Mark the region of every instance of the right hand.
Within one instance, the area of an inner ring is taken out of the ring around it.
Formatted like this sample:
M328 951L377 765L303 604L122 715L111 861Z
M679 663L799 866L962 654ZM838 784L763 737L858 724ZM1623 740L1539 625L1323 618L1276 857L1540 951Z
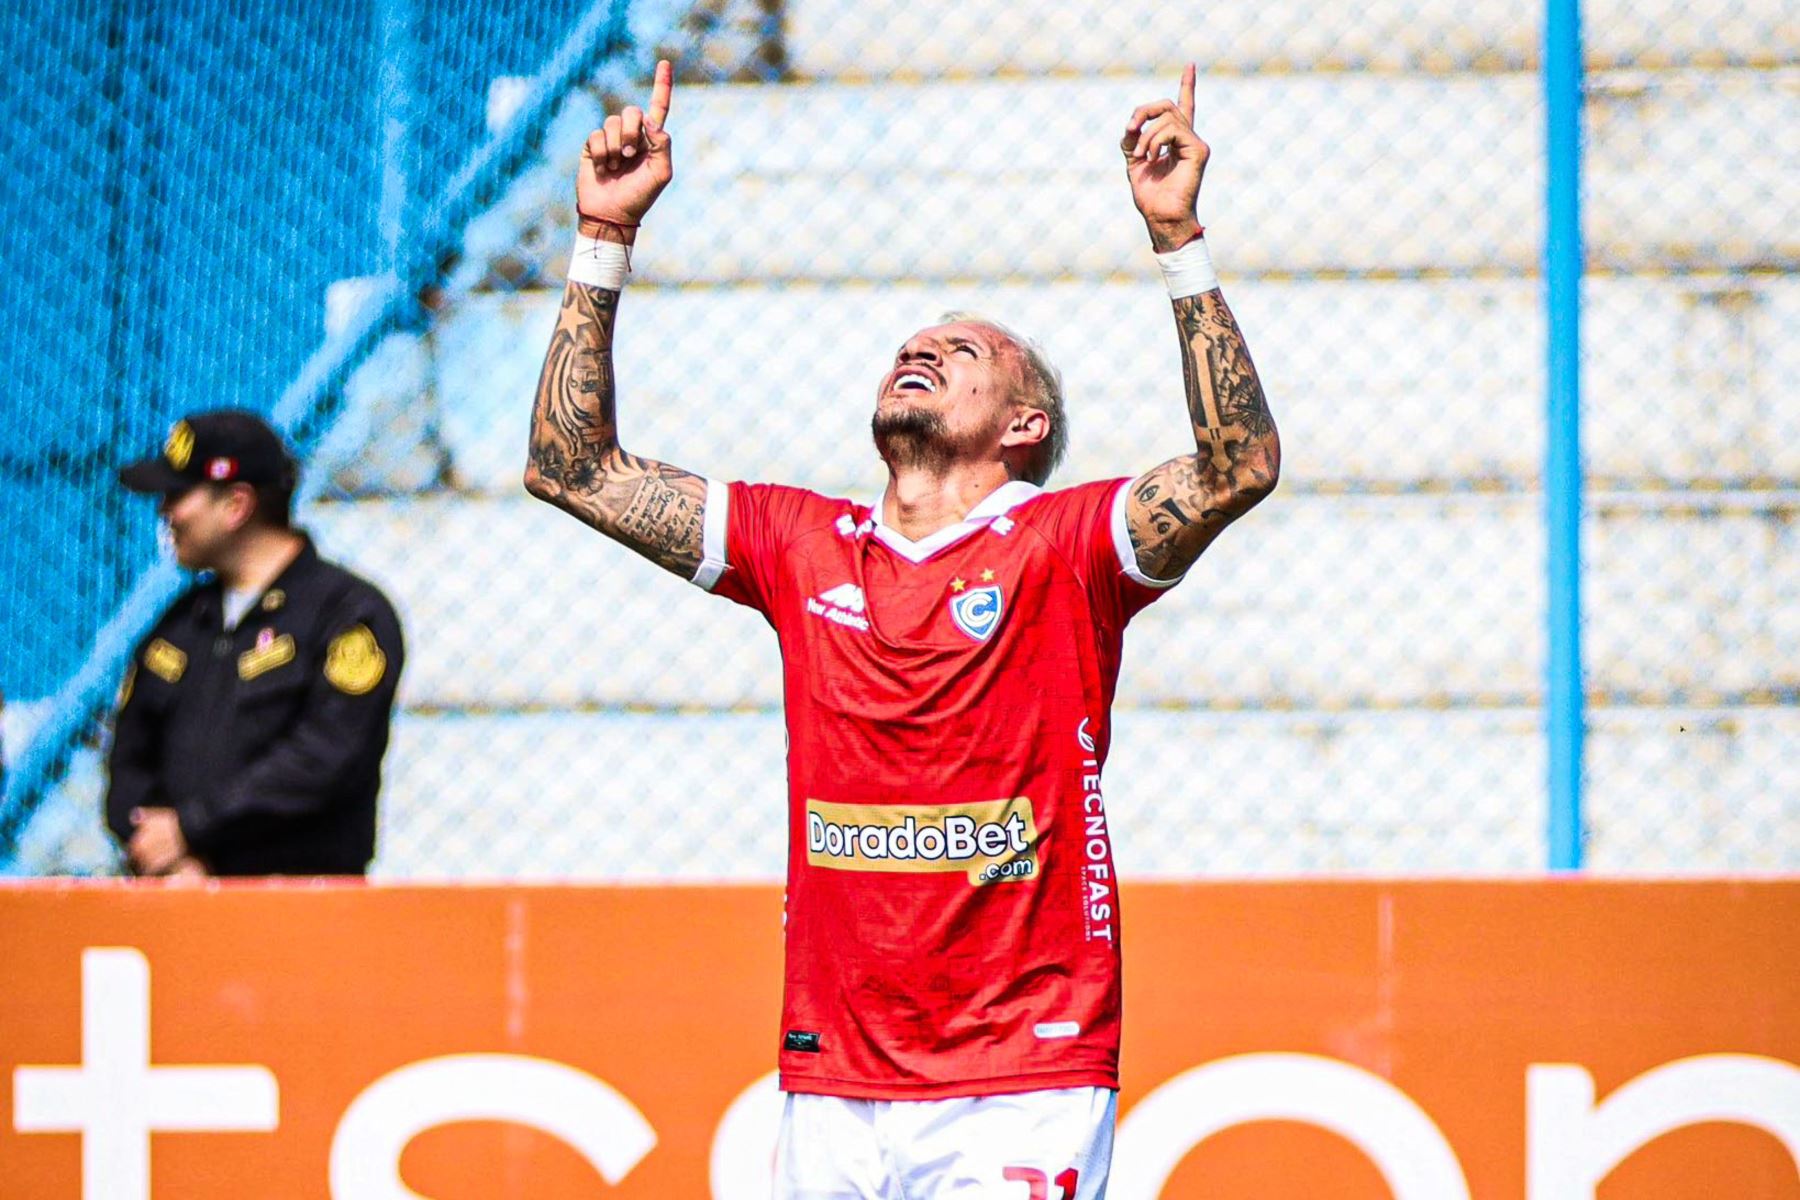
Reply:
M1150 230L1154 246L1159 252L1176 248L1197 230L1196 202L1211 149L1194 131L1196 64L1190 63L1183 70L1178 100L1164 100L1141 106L1133 112L1120 143L1135 204Z
M602 127L592 132L584 145L577 177L577 209L583 235L630 242L636 227L672 178L672 139L664 129L672 98L673 67L664 59L657 64L648 112L634 105L608 117Z
M132 810L130 817L134 830L128 845L128 853L131 861L139 873L145 875L162 875L187 855L187 845L174 809L167 807L145 807Z

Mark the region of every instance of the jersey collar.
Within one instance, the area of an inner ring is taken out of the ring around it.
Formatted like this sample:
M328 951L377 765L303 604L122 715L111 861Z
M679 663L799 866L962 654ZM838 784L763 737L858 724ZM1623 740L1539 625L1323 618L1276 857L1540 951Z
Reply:
M996 489L973 508L962 521L944 528L916 542L884 524L881 517L882 501L878 496L870 507L872 536L909 561L919 563L981 528L1039 494L1041 489L1036 485L1024 480L1013 480Z

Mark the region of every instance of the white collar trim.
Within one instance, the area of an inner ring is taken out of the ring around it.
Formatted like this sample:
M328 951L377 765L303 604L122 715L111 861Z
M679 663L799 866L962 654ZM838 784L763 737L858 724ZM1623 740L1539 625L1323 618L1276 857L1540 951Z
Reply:
M944 528L916 542L884 524L882 517L882 498L878 497L870 507L873 536L910 562L919 563L1004 515L1012 509L1040 494L1041 488L1025 480L1012 480L993 491L972 509L962 521Z

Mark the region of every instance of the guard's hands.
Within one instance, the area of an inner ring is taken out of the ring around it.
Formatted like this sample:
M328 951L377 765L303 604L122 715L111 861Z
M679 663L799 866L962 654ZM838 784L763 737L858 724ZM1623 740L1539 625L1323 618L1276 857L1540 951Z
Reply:
M161 875L173 868L187 855L188 849L174 809L164 807L147 807L133 810L130 817L134 830L127 848L130 860L140 875Z
M1193 129L1196 66L1190 62L1183 71L1178 100L1162 100L1138 107L1133 113L1120 141L1135 204L1147 223L1155 249L1163 252L1186 242L1197 229L1196 202L1210 149Z
M172 887L187 887L201 885L211 877L204 864L191 856L186 856L176 862L163 877Z
M584 145L577 177L577 209L583 235L630 243L638 224L672 177L672 139L664 128L672 100L673 68L668 60L657 63L648 111L632 105L607 118L602 127L592 132Z

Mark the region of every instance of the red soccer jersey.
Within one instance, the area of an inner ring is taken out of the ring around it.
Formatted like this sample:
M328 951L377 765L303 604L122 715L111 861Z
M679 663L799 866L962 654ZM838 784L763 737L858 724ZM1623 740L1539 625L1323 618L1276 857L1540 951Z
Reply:
M782 486L709 484L705 555L696 583L764 613L782 643L790 786L785 989L780 1074L784 1090L876 1099L924 1099L1088 1085L1116 1088L1120 1013L1119 906L1100 782L1125 623L1159 593L1138 570L1123 515L1128 480L1115 480L1046 493L1023 481L1002 486L959 523L916 543L881 524L879 510Z

